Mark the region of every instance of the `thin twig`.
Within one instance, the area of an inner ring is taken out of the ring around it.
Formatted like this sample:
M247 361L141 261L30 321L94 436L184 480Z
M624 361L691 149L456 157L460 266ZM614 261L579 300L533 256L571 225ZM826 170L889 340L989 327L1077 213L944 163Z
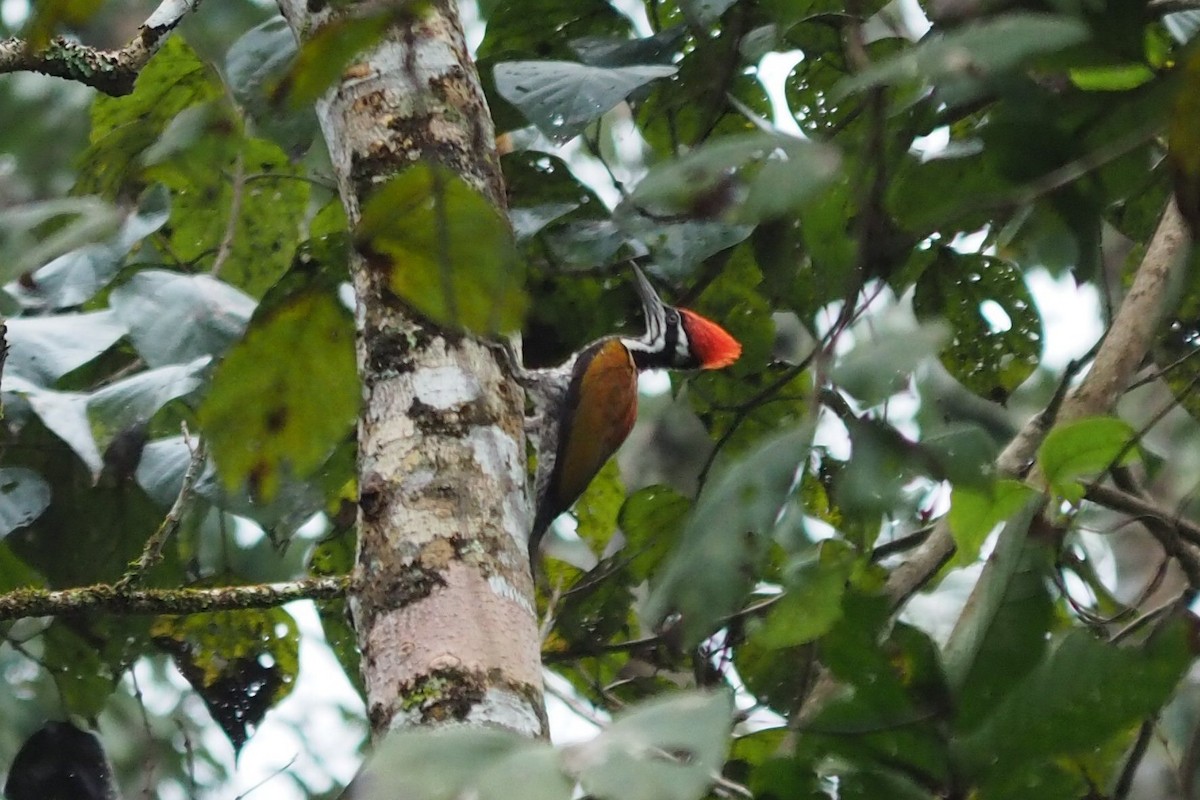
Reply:
M239 149L235 159L233 176L231 182L231 200L225 230L210 271L210 276L217 277L232 253L234 241L240 219L245 187L244 153Z
M184 436L191 452L189 463L184 474L178 495L158 529L148 538L139 557L114 586L118 591L130 588L140 582L146 573L161 561L165 544L180 526L184 513L189 506L193 496L195 484L201 473L205 460L205 450L202 440L192 445L185 425Z

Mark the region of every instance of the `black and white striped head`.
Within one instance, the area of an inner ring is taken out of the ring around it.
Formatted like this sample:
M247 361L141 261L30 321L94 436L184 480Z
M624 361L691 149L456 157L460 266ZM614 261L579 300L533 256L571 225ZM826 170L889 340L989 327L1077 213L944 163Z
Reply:
M730 365L740 356L741 346L732 336L717 324L689 310L664 304L642 271L634 264L637 290L642 302L646 324L646 333L638 339L623 338L622 342L630 349L639 370L660 368L677 369L716 369Z

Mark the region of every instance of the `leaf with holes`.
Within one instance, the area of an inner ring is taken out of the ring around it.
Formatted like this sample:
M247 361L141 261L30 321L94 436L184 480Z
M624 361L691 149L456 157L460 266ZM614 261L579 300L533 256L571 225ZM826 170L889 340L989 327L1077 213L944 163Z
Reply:
M943 247L917 281L913 304L914 311L921 320L944 319L951 327L952 337L948 346L941 350L940 358L947 370L970 390L993 401L1002 402L1035 371L1040 359L1043 336L1041 320L1031 294L1019 270L1005 261L977 254L960 254Z
M228 736L237 753L268 710L290 694L299 670L299 632L295 621L282 607L258 611L222 611L184 617L166 616L157 618L150 629L155 643L171 655L180 671L201 697L215 720Z
M676 67L660 65L645 65L605 68L564 61L514 61L496 65L494 72L496 87L500 95L519 109L543 134L557 142L564 143L582 132L588 124L597 119L640 87L655 80L675 74Z

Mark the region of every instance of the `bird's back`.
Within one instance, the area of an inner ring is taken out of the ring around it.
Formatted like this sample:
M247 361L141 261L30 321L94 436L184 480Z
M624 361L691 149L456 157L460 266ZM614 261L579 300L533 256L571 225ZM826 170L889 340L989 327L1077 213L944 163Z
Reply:
M530 556L536 556L538 544L548 525L581 495L596 474L621 445L633 427L637 413L637 370L631 353L618 337L609 337L593 343L578 355L557 424L558 437L552 461L545 460L549 453L540 454L537 485L538 507L530 539Z

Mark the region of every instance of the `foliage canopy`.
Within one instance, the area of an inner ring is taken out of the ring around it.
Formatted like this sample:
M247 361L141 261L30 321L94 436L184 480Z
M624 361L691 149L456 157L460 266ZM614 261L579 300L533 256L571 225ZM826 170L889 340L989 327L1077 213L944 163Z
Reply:
M1195 465L1200 289L1192 269L1179 270L1143 372L1112 413L1055 426L1020 470L997 470L997 457L1033 414L1055 409L1080 368L1046 346L1088 324L1087 296L1108 326L1172 196L1193 231L1200 221L1200 12L1158 2L1065 2L745 0L480 0L479 70L503 145L508 220L450 171L421 163L381 188L351 232L331 182L311 103L411 5L349 20L297 48L283 22L252 3L207 4L149 63L126 98L94 97L26 75L0 79L0 116L25 122L0 131L11 167L0 175L0 308L8 324L0 478L0 593L121 582L174 505L179 518L157 564L132 578L147 587L240 585L347 573L354 560L356 379L345 277L352 248L387 273L398 302L448 328L480 335L522 329L527 365L550 365L597 336L640 325L622 261L643 263L671 299L722 322L744 345L741 361L719 373L672 376L669 389L643 397L642 428L576 505L577 534L553 545L543 657L572 703L609 727L595 741L560 752L493 732L457 731L435 745L413 733L387 744L375 770L402 770L412 797L449 797L529 781L529 797L569 798L577 782L594 797L1026 798L1187 796L1195 787L1199 742L1187 605L1200 585ZM0 765L45 718L99 719L118 779L131 795L149 772L179 795L223 786L231 764L199 730L215 722L237 750L298 681L301 635L291 612L274 608L152 618L108 613L0 621L0 664L19 690L0 699ZM110 24L87 3L42 3L17 32L33 41ZM948 525L958 553L899 599L886 588L937 525ZM354 640L340 600L319 604L326 639L354 686L360 687ZM175 699L148 711L133 669ZM337 775L297 781L301 795L334 794ZM124 736L145 743L145 753L112 746Z

